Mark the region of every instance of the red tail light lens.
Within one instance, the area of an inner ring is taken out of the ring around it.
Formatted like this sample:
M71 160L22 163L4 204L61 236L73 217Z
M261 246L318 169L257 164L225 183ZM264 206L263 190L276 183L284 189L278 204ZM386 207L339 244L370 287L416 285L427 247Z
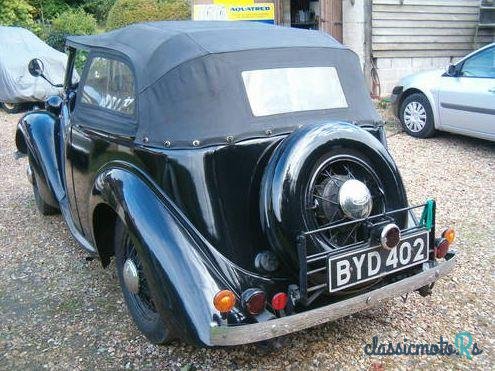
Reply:
M440 238L436 240L436 258L444 258L448 251L450 245L449 241L445 238Z
M247 313L251 315L257 315L261 313L265 310L266 304L266 298L265 294L262 290L258 289L249 289L243 292L242 297L243 306Z
M288 295L285 293L281 292L274 295L271 301L271 304L273 309L279 311L285 309L288 299Z
M385 249L390 250L397 246L400 241L401 237L401 233L399 227L392 223L391 224L387 224L383 229L381 233L380 240L382 245Z

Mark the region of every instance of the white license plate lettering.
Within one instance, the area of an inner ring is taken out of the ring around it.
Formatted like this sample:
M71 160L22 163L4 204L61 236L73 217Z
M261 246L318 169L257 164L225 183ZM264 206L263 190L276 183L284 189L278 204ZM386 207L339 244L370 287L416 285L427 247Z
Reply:
M329 258L328 262L329 280L329 290L333 292L395 272L420 263L428 259L427 247L429 235L425 232L420 235L417 235L404 238L396 247L390 250L386 250L381 247L374 247Z
M400 264L403 265L407 265L409 262L411 258L411 244L407 241L400 244L400 252L399 256Z
M390 252L387 259L386 264L388 266L393 267L391 268L396 268L398 263L397 252L397 247L394 247Z
M418 249L417 250L415 257L413 261L414 262L420 261L424 260L425 256L424 251L425 244L423 239L419 238L418 238L414 240L413 246Z

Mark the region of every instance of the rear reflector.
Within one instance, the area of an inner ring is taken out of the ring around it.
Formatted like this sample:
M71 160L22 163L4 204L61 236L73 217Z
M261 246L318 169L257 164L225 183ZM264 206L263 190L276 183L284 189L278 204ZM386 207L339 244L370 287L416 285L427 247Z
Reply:
M435 244L436 246L436 258L444 258L448 251L450 245L448 240L447 239L442 237L442 238L437 239Z
M285 309L288 299L288 295L285 293L281 292L274 295L271 301L271 304L273 309L279 311Z
M265 310L266 304L266 298L265 294L262 290L258 289L250 288L243 292L242 297L242 303L244 308L248 314L253 315L257 315L261 313Z

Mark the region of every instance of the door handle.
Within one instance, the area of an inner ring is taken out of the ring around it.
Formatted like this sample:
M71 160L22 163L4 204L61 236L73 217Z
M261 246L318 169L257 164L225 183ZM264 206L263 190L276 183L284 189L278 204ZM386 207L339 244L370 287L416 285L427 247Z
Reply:
M495 93L495 87L488 89L488 92L493 93Z

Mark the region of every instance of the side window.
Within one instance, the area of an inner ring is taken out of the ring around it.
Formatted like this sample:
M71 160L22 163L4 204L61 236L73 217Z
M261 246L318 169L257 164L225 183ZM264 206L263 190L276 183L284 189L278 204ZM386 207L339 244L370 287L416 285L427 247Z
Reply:
M94 105L130 115L134 114L135 102L134 77L129 67L125 63L115 60L101 57L97 57L92 60L86 80L83 87L82 93L81 102L90 105Z
M465 61L462 66L461 75L468 77L474 77L495 78L495 48L490 48L473 56Z

